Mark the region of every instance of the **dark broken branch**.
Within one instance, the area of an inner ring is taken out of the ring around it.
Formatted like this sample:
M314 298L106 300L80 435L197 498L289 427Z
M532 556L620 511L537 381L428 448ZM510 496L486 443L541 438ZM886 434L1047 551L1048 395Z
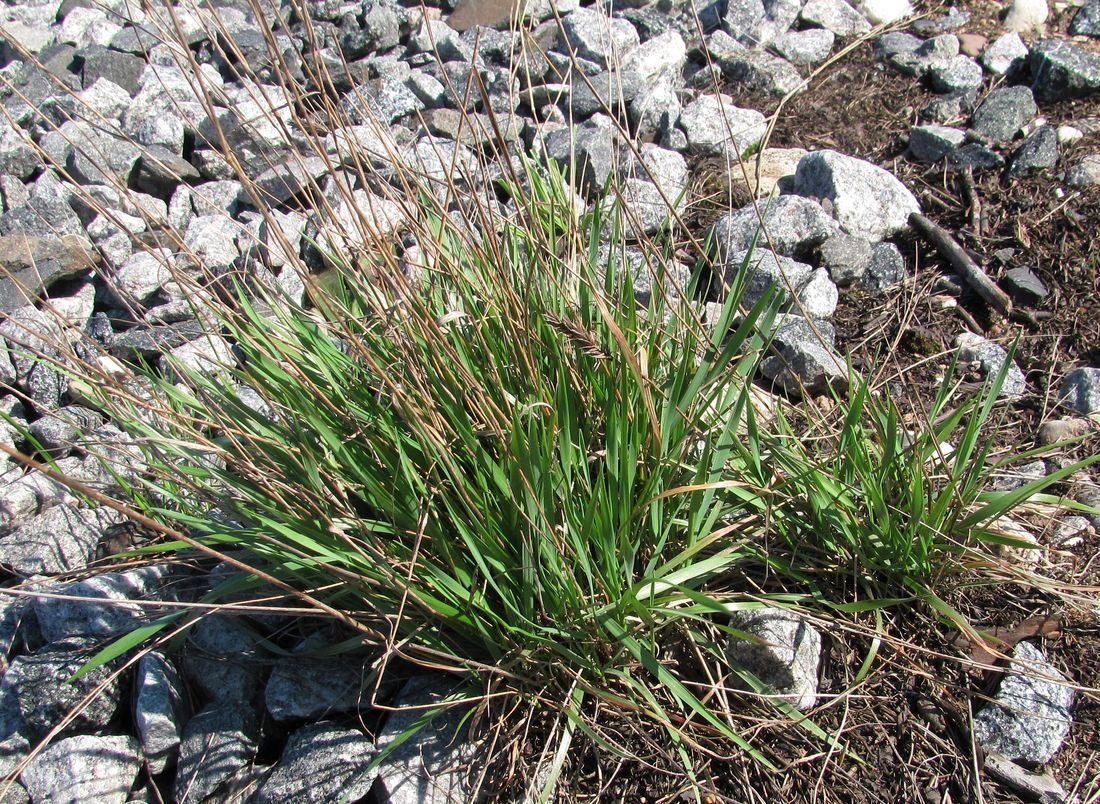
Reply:
M926 239L936 250L992 308L1005 317L1011 317L1013 306L1011 300L964 250L950 234L921 214L913 212L909 217L909 224Z

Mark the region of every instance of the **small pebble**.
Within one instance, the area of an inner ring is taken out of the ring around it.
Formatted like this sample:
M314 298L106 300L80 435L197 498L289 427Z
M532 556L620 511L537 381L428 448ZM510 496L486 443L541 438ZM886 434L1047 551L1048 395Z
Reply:
M987 38L978 34L964 33L958 35L961 53L972 58L978 58L983 51L987 43Z

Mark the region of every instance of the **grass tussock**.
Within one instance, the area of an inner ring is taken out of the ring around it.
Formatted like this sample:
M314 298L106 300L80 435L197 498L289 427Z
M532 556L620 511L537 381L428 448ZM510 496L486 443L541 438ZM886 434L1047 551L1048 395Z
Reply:
M769 715L743 691L773 692L744 668L731 665L724 646L737 611L768 605L792 608L821 625L866 629L864 614L911 606L979 638L947 601L955 579L1025 575L996 556L1000 548L1034 549L1006 532L998 520L1081 468L1073 465L1013 492L990 492L988 479L999 467L983 434L997 423L999 377L968 398L949 374L931 407L904 418L893 399L853 373L829 417L778 401L753 384L779 307L774 293L747 309L741 302L745 276L737 276L718 305L699 301L712 279L705 249L690 270L679 265L675 228L628 243L624 231L638 231L613 203L580 210L566 174L536 158L516 158L486 193L472 193L460 174L428 175L415 165L377 170L384 154L354 152L329 168L334 193L311 180L291 203L328 209L333 225L308 243L327 269L319 274L291 252L281 275L304 282L305 296L293 297L259 265L213 277L197 261L175 275L190 291L211 342L232 347L202 367L104 364L83 357L72 383L136 439L143 471L127 483L132 508L177 536L145 550L155 556L204 549L229 557L359 631L376 652L378 677L395 661L454 671L477 689L516 696L530 712L554 712L554 750L547 752L549 790L578 731L609 754L630 752L608 717L627 719L691 776L699 760L733 750L775 768L775 757L752 737L753 725ZM772 700L826 751L844 754L843 742L777 699ZM237 164L260 217L271 225L285 209L251 185L256 171ZM186 613L166 618L109 651L115 655ZM343 129L335 105L317 111L331 129ZM317 118L270 121L314 133ZM385 209L354 204L366 187ZM321 136L302 134L328 160ZM871 648L854 685L875 665Z

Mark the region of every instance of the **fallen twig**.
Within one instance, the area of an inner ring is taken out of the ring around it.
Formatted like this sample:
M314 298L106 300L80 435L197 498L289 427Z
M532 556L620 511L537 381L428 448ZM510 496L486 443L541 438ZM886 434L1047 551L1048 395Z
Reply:
M1003 755L995 752L986 752L984 758L984 769L988 775L1014 791L1045 804L1056 804L1067 800L1067 793L1049 773L1037 773L1027 770L1013 762Z
M964 250L950 234L921 214L913 212L909 217L909 223L915 229L946 259L989 305L1006 318L1011 316L1013 308L1011 300Z
M974 182L972 168L968 165L960 174L960 182L965 202L968 206L970 225L974 235L979 239L983 237L985 229L983 215L983 207Z

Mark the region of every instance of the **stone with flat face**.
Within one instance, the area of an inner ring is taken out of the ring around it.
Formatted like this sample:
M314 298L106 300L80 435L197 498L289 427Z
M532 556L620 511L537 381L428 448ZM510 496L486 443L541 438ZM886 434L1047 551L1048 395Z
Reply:
M1050 664L1039 649L1027 642L1020 642L1013 652L1011 665L990 705L977 712L974 717L974 734L985 749L999 752L1012 760L1023 760L1030 763L1045 764L1053 758L1068 734L1072 721L1073 690L1067 685L1065 676Z
M920 211L920 206L913 194L891 173L871 163L830 150L825 150L809 154L800 161L794 180L794 192L799 195L831 201L836 219L844 231L877 242L907 229L909 214Z

